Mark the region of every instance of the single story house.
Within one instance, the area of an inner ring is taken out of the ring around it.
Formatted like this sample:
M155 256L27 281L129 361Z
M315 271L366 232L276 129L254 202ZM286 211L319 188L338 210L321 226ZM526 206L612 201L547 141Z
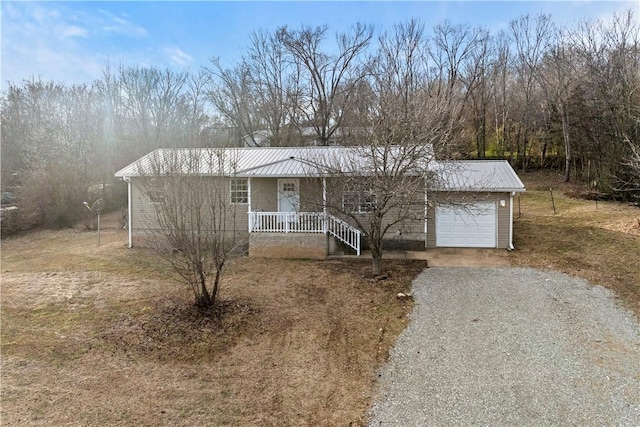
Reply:
M224 160L208 166L199 165L195 175L221 180L229 191L228 198L238 213L237 228L247 233L250 256L295 257L322 258L341 251L351 251L359 256L365 245L360 232L353 221L335 214L329 207L331 199L365 214L373 201L370 196L354 194L333 194L331 182L351 164L350 179L369 180L364 163L356 164L347 160L358 158L357 148L344 146L318 147L252 147L213 149L158 149L115 173L128 183L128 247L143 242L151 226L149 220L157 206L143 184L145 179L178 173L175 168L160 170L152 168L153 164L166 164L168 159L213 156ZM413 249L443 247L461 247L513 249L513 202L515 194L526 191L524 185L507 161L438 161L430 158L418 161L429 173L436 185L424 185L424 191L415 201L418 215L388 230L388 238L400 247L406 242ZM331 158L332 168L318 167ZM416 179L426 180L426 174L415 173Z

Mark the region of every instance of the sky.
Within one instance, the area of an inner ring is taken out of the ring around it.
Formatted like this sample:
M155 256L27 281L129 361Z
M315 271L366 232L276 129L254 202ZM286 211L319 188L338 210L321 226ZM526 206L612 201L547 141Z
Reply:
M67 1L29 2L4 0L0 2L1 30L0 88L6 89L8 82L18 83L25 79L40 78L68 84L88 83L100 77L107 66L147 66L196 71L209 64L210 58L219 57L223 65L229 66L239 59L249 42L253 30L273 30L284 25L291 27L328 25L330 34L347 30L357 22L373 25L377 32L391 29L393 25L415 18L420 19L427 29L445 20L457 24L480 25L494 32L508 27L510 21L525 14L548 13L556 24L574 25L581 18L610 20L613 15L630 8L640 15L640 0L630 1L435 1L390 2L384 1L310 1L306 2L196 1L190 2L148 1L128 2L124 1L92 2Z

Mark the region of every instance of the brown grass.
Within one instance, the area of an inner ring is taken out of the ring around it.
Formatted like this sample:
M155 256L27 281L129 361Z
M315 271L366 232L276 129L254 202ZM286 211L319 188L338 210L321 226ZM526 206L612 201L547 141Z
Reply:
M2 242L2 425L362 425L373 396L377 372L399 332L405 327L412 301L396 299L396 292L405 291L425 263L387 260L388 280L374 281L368 278L368 261L291 261L244 259L235 262L224 279L219 309L203 313L193 306L190 291L170 278L170 272L150 251L126 248L126 232L107 222L100 247L96 246L96 233L80 231L37 232Z
M377 373L397 335L405 326L412 301L395 298L425 265L419 262L385 261L389 279L380 282L368 279L368 261L292 261L244 259L235 262L224 279L219 310L203 313L194 307L188 289L176 283L166 266L150 251L126 248L126 232L117 228L117 215L106 219L100 248L95 232L76 230L38 232L2 241L1 336L2 344L1 425L362 425L372 401ZM610 288L640 317L640 210L623 204L577 200L564 194L575 194L575 187L564 185L559 175L534 172L523 177L529 191L521 197L521 217L515 220L515 251L509 255L513 264L561 270ZM557 212L553 214L548 189L553 186Z
M521 176L527 188L527 192L521 196L521 217L515 219L514 226L515 251L510 254L512 264L559 270L580 277L613 290L623 303L640 317L640 209L623 203L581 200L571 196L581 192L575 185L563 183L561 175L545 172L534 172ZM551 201L550 186L553 190L556 209L554 214ZM517 206L513 214L517 217Z

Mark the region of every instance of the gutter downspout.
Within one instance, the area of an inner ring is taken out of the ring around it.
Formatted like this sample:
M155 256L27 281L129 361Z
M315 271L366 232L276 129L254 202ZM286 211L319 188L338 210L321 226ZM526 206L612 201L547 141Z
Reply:
M508 250L511 250L510 251L515 249L513 243L513 197L515 193L516 192L511 192L510 197L510 216L509 237L509 243Z
M428 234L428 196L426 187L426 183L425 182L424 201L424 228L425 242L424 240L425 249L427 248Z
M128 222L127 226L128 230L128 248L133 248L132 235L132 185L130 177L123 177L123 180L127 182L128 186Z

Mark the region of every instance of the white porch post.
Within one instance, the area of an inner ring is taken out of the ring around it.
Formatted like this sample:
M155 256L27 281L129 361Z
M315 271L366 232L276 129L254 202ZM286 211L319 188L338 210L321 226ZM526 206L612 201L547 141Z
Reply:
M133 248L132 235L132 185L130 177L124 177L125 181L127 181L128 187L128 213L127 217L128 222L127 226L128 230L128 248Z
M251 195L252 191L251 186L251 177L247 178L247 186L248 196L247 200L248 204L247 212L248 218L248 230L250 233L253 229L253 222L252 207L251 202L252 204Z
M324 233L328 232L327 231L327 194L326 181L326 177L322 177L322 183L323 211L323 223Z

